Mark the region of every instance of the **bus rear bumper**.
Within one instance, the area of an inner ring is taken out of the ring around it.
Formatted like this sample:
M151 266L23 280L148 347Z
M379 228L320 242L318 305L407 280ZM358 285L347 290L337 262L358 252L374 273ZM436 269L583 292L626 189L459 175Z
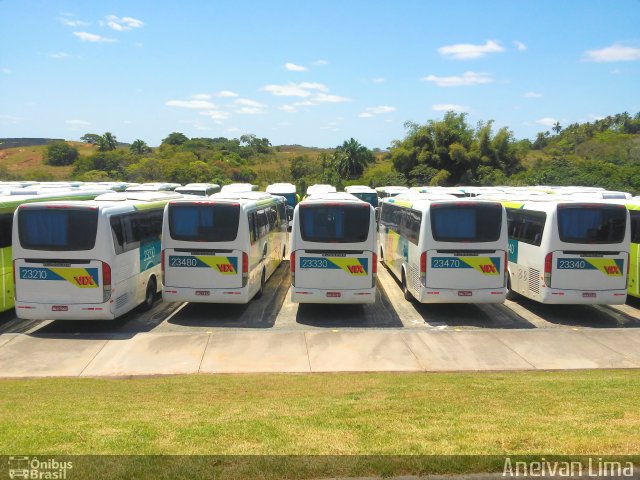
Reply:
M448 289L422 288L420 292L420 298L416 299L421 303L502 303L506 300L507 288L481 289L468 290Z
M318 289L300 288L291 286L291 302L296 303L336 304L371 304L375 303L376 293L376 288L349 290L334 290Z
M601 291L569 290L546 288L542 288L540 294L540 302L547 304L625 304L627 296L627 290L611 290Z
M244 304L248 303L251 299L248 292L248 288L205 289L180 288L164 286L162 292L162 297L164 302L182 302L205 303L223 303Z
M21 319L34 320L112 320L117 317L111 310L111 306L109 302L98 304L54 304L30 303L17 301L15 306L16 316Z

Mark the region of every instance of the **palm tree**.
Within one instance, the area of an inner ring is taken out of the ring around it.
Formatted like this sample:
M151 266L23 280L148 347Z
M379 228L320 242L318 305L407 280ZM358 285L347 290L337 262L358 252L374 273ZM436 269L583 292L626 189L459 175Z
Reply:
M137 139L130 145L130 151L133 153L141 155L147 153L149 153L151 150L147 144L143 140Z
M361 176L366 166L373 161L373 153L368 149L353 138L350 139L337 147L334 155L336 168L341 177L348 179L355 178Z
M562 129L562 128L559 122L557 120L556 123L553 125L552 130L557 134L559 134Z
M98 139L99 151L108 151L115 150L117 146L117 142L116 138L113 134L109 132L105 132L103 136Z

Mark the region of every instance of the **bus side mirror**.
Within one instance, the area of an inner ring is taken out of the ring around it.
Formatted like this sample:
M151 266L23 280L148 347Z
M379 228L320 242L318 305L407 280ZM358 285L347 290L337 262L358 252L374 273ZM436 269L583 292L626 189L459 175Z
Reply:
M287 206L287 216L289 221L292 221L293 217L294 208L291 206Z

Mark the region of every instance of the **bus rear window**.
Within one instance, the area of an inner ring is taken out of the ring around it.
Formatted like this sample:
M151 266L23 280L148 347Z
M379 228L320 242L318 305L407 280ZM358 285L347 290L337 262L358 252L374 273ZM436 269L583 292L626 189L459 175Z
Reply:
M558 207L558 226L560 241L567 243L600 244L611 244L623 242L625 234L627 210L623 207L607 206L575 206L564 206Z
M355 192L351 194L362 200L366 202L373 206L374 208L378 206L378 197L376 193L360 192Z
M43 208L27 209L20 211L18 225L19 237L22 247L26 249L50 251L80 251L93 249L95 245L98 220L98 210L62 208Z
M0 216L0 248L5 248L11 246L12 238L12 229L13 213L2 213Z
M239 205L227 205L223 204L211 205L170 205L169 210L169 229L171 238L181 241L208 242L230 242L236 239L238 231L240 209Z
M434 240L442 242L493 242L499 240L501 233L503 208L499 205L472 205L468 204L460 205L451 204L442 206L434 204L431 208L431 224Z
M307 242L326 243L360 243L368 240L370 221L370 207L361 205L310 205L300 208L300 230L302 239Z

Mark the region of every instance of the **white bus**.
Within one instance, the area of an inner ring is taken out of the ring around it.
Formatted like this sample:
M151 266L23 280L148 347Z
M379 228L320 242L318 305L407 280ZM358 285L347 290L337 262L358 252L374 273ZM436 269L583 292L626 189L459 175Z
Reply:
M623 205L557 199L551 200L543 198L524 201L503 201L507 211L509 226L509 298L513 299L519 294L542 303L561 304L622 304L626 301L630 243L629 213Z
M182 197L172 193L123 193L104 194L91 201L80 202L72 201L31 204L19 206L14 219L13 240L13 256L16 287L16 313L19 318L38 320L83 320L114 319L140 305L147 309L151 307L161 286L160 256L161 248L162 214L166 202Z
M228 194L233 193L238 193L249 192L258 190L258 186L253 184L247 183L234 183L226 185L221 187L220 193Z
M401 282L403 293L407 300L414 298L423 303L499 303L504 301L507 293L507 224L505 211L500 203L467 199L461 200L449 195L419 194L408 194L382 200L379 231L381 260Z
M246 192L233 194L218 193L206 199L173 201L167 205L164 215L162 254L163 276L163 299L170 302L181 301L216 303L248 303L254 296L262 294L265 283L280 264L286 252L287 230L288 225L285 198L260 192Z
M369 203L362 201L347 193L326 193L314 195L298 204L294 211L291 244L290 266L291 270L291 301L299 303L375 303L377 273L376 232L374 210Z

